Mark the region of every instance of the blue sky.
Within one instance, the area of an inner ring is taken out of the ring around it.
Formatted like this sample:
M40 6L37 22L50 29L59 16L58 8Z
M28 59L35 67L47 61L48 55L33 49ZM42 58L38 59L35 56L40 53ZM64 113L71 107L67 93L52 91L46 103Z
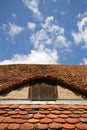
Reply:
M14 64L18 63L29 64L82 64L87 64L87 0L0 0L0 64Z

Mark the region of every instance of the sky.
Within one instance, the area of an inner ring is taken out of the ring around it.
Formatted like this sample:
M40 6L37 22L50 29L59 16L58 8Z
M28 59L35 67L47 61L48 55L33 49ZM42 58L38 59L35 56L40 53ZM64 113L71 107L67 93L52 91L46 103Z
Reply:
M66 64L83 65L87 65L87 0L0 0L0 65L11 64Z

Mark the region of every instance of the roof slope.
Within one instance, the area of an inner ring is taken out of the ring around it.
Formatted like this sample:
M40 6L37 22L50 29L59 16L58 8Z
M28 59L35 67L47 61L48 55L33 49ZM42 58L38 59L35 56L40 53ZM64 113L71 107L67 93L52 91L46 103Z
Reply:
M32 80L44 77L44 78L51 79L56 81L60 84L62 84L74 89L75 89L86 94L87 94L87 65L36 65L28 64L30 65L22 64L18 64L14 65L1 65L0 68L0 92L2 92L6 91L10 89L12 89L16 86L21 85L24 83L26 83L30 81L31 80Z
M27 104L23 105L13 104L3 104L1 105L0 106L0 130L35 130L87 130L87 105L72 105L68 104L68 105L61 104L61 105L53 104L47 105L46 104L42 105L37 105L33 104L31 105Z

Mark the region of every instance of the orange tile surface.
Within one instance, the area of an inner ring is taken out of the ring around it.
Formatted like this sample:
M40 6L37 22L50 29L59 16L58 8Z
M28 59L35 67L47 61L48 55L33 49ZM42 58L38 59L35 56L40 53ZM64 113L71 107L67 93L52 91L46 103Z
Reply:
M51 105L53 104L46 105L48 104L40 105L32 105L28 104L24 105L23 104L19 105L13 104L6 104L2 105L4 104L0 105L0 130L87 130L87 105L68 105L70 104L64 105Z

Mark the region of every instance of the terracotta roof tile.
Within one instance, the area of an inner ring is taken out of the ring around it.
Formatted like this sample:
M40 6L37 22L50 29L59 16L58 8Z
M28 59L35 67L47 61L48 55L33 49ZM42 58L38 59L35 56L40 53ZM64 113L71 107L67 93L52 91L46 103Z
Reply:
M34 115L34 118L39 119L44 118L46 116L44 114L40 114L38 113Z
M71 124L75 124L79 122L79 119L75 118L68 118L67 117L66 122Z
M25 119L17 118L19 119L15 119L14 122L20 124L25 123L27 121Z
M33 130L34 129L34 125L30 123L25 123L20 126L20 130Z
M20 126L20 124L12 123L8 126L8 130L18 130Z
M52 119L46 117L42 119L41 118L40 123L44 123L42 124L46 123L47 124L52 123Z
M64 126L63 127L66 129L74 129L75 127L75 125L66 123L62 125Z
M37 119L31 118L33 119L28 119L28 122L31 123L38 123L39 121L39 119Z
M59 115L58 116L58 117L63 118L67 118L69 116L66 114L61 114Z
M38 130L45 130L49 127L48 126L47 124L36 123L38 124L35 124L35 129Z
M39 113L44 114L49 114L51 112L48 110L40 110Z
M52 129L57 129L62 128L62 124L56 123L53 123L49 124L49 127Z
M0 122L4 122L3 121L5 117L0 116Z
M24 119L31 119L33 116L33 114L26 114L21 117Z
M14 119L10 117L5 117L3 121L5 123L13 123L14 121Z
M54 119L54 122L61 123L65 123L67 121L65 119L61 118L58 118Z
M9 105L0 105L0 109L3 109L8 108Z
M13 104L8 107L12 109L16 109L20 106L16 104Z
M63 105L54 105L56 104L51 105L47 105L47 106L43 108L43 105L38 105L28 104L24 105L20 104L15 105L9 104L5 107L5 103L4 105L0 105L0 113L1 111L0 118L0 130L19 130L57 130L55 129L64 130L69 130L67 129L76 130L87 130L87 109L84 108L87 108L87 105L73 105L73 109L72 110L72 105L68 105L67 103L67 108L66 110L66 105L62 104ZM34 112L35 110L35 113L31 114L29 114L28 109ZM36 112L36 106L38 106L38 110ZM25 111L24 112L22 115L21 111ZM79 113L79 114L75 114L77 113ZM22 108L23 105L23 110ZM15 112L17 111L18 113ZM44 112L47 111L46 113ZM81 111L83 112L78 112ZM28 115L27 113L28 111ZM75 112L76 110L76 113ZM41 112L43 113L40 113Z
M80 117L82 118L79 118L80 121L84 123L87 123L87 118Z
M2 130L6 130L7 129L9 124L7 123L0 123L0 129Z
M57 115L53 114L48 114L47 117L51 119L55 119L58 118L58 115L56 114Z
M80 130L87 130L87 124L83 123L79 123L75 125L77 126L76 127Z

